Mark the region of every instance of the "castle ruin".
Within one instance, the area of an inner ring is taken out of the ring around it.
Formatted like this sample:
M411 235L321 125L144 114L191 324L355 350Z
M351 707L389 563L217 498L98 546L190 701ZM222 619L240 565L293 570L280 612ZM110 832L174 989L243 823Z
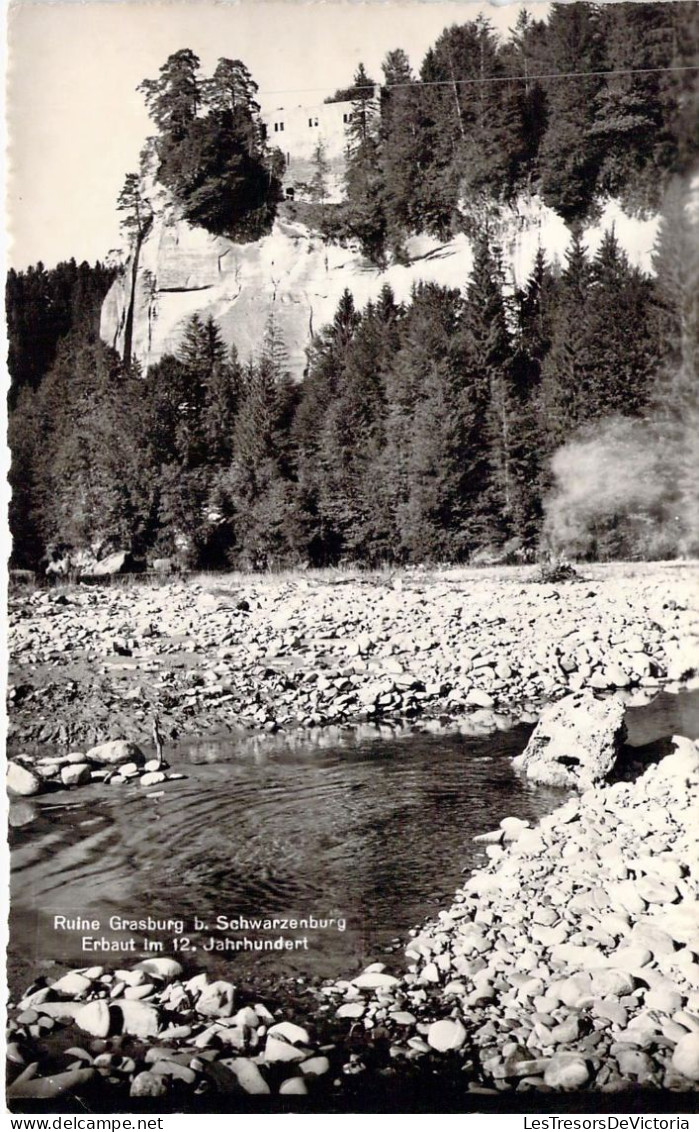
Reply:
M327 165L323 197L326 202L338 202L344 198L344 178L349 147L348 131L357 107L351 100L312 105L284 106L261 115L269 148L278 148L284 155L286 166L282 186L284 192L289 198L310 199L312 195L311 185L318 171L319 144L323 160Z

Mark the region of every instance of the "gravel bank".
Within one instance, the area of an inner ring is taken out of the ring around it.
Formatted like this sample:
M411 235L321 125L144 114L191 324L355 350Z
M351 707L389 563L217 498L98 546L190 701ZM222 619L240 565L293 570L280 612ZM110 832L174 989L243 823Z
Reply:
M394 1046L396 1057L437 1050L467 1058L479 1083L505 1090L593 1089L611 1093L634 1085L685 1092L699 1087L699 743L677 738L675 752L634 782L594 788L572 799L531 829L515 819L506 819L499 830L487 836L490 865L475 872L456 895L453 906L416 934L407 951L412 970L397 982L378 989L370 1004L358 999L353 987L346 988L357 1018L389 1021L396 1006L423 1013L430 1001L434 1019L417 1036Z
M681 566L627 569L593 567L582 580L553 585L534 582L532 569L399 574L319 580L315 578L218 579L205 586L193 583L39 591L13 596L10 611L10 743L16 750L29 743L89 747L112 738L149 742L151 715L158 714L165 737L220 734L239 728L267 731L349 724L371 719L394 720L462 719L468 729L492 727L494 713L520 715L566 690L656 687L699 669L699 633L697 569Z

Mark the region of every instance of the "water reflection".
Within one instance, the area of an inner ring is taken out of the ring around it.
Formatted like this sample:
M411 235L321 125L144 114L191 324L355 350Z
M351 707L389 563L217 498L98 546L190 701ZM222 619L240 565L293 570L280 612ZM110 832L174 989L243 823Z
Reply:
M368 744L432 736L446 737L455 736L484 737L497 731L508 732L518 724L513 716L488 709L480 709L457 719L446 718L422 721L419 725L364 722L359 724L329 725L322 728L300 728L290 732L265 733L240 731L225 739L193 740L188 737L175 751L175 757L185 755L193 765L234 760L250 760L258 763L268 759L289 758L308 760L315 759L318 752L360 748Z

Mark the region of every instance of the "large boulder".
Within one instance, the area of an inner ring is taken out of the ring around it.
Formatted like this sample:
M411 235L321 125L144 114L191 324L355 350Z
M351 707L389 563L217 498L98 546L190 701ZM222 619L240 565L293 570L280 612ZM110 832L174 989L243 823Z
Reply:
M524 772L527 778L544 785L570 787L583 791L604 781L613 767L626 734L624 722L624 705L615 699L596 699L589 691L570 695L545 708L524 752L512 760L515 768Z
M145 756L137 745L125 740L111 740L91 748L86 754L85 758L87 762L103 765L119 765L132 762L142 766L145 761Z
M111 554L97 562L88 573L93 577L105 577L128 573L142 573L145 569L145 561L134 557L129 551L120 551Z
M38 793L41 788L41 781L37 776L17 762L9 761L7 765L6 781L8 790L11 794L21 796L31 796Z

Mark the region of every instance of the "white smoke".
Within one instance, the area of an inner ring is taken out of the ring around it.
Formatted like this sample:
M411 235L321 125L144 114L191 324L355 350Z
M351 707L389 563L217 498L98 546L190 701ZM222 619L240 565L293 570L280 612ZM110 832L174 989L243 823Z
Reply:
M551 461L555 484L545 503L543 546L555 555L571 558L608 558L619 557L653 559L699 555L699 413L695 407L680 420L646 421L618 418L600 421L556 451Z

